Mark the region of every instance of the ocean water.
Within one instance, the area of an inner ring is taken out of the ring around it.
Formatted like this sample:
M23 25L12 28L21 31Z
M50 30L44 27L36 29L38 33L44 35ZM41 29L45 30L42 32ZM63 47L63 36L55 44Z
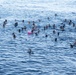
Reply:
M0 0L0 75L76 75L76 47L72 48L70 48L70 43L73 43L76 39L76 0L63 0L65 1L59 0ZM36 26L40 29L40 32L37 37L35 34L31 35L27 35L28 31L30 31L32 26L32 21L35 21ZM59 28L59 27L64 20L65 19L67 19L69 22L70 18L75 24L75 27L72 26L74 25L68 25L68 23L65 23L65 31L61 31ZM19 34L18 29L25 26L27 27L26 31L20 32ZM46 30L43 30L43 27L47 25L50 24L51 26L51 27ZM28 52L29 47L34 53L34 54L29 55ZM3 23L5 19L7 19L7 23L4 29L3 27ZM17 27L13 27L16 19L19 25ZM16 35L16 39L13 39L12 33L14 32ZM52 26L54 24L56 24L56 29L53 29ZM56 34L53 34L53 30L56 30ZM57 32L60 32L60 34L61 35L57 36ZM56 42L53 40L57 37L57 42ZM47 33L48 37L44 37ZM25 20L23 24L22 20ZM28 22L29 21L31 22L29 25ZM38 21L40 18L41 22ZM49 16L49 20L47 19ZM57 14L57 16L54 15Z

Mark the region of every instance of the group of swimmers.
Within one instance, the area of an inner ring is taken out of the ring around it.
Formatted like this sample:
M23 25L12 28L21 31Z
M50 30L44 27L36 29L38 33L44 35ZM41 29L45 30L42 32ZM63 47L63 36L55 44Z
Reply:
M55 24L52 25L50 24L44 26L43 24L43 31L45 31L49 29L53 29L52 33L55 34L57 33L57 36L61 35L60 34L60 32L58 32L61 31L63 32L64 30L65 32L66 24L68 25L72 25L72 27L76 27L76 25L72 20L64 19L61 24L60 23L59 30L59 31L58 31L57 31L56 27L57 29L57 25ZM26 33L29 35L35 34L35 36L38 36L41 31L40 28L38 28L35 22L35 21L30 22L32 21L27 21L29 22L27 23L32 25L31 29L32 30ZM27 26L23 26L22 28L18 29L19 34L20 32L25 30L26 31L27 30ZM72 48L76 46L76 39L75 42L71 43L70 44L71 49ZM3 27L4 29L7 23L7 18L3 23ZM17 21L15 19L14 27L18 27L18 25L19 25ZM16 39L16 35L13 31L12 35L14 39ZM28 52L30 54L32 54L33 53L31 49L29 49ZM55 42L59 41L57 40L58 38L59 37L55 37L54 40ZM45 34L45 38L49 37L48 36L48 34ZM38 22L41 23L41 19L38 19ZM50 21L50 17L49 17L46 19ZM59 15L55 14L55 18L56 17ZM25 20L22 20L23 23L25 23Z

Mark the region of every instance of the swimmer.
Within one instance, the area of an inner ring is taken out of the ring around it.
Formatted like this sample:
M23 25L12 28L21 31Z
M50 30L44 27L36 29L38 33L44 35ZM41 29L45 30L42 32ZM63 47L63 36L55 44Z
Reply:
M34 54L32 50L30 48L27 53L29 53L29 55Z
M17 21L14 25L16 28L18 26L18 22Z
M55 38L55 42L57 42L57 38Z
M14 40L16 37L15 33L12 33Z

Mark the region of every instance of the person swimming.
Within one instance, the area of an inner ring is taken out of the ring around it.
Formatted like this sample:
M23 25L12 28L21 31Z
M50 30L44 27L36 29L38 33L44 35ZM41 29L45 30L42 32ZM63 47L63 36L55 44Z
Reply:
M45 37L47 38L48 36L46 33Z
M55 14L55 17L59 15Z
M21 31L21 29L18 29L19 34Z
M30 55L35 53L30 49L29 48L27 53Z
M14 25L16 28L18 26L18 22L17 21Z
M55 42L57 42L57 38L55 38Z
M60 30L63 31L65 30L65 25L64 23L61 27L60 25Z
M21 21L24 23L24 20Z
M47 17L48 20L51 20L49 19L51 18Z
M72 44L70 44L70 46L71 48L76 47L76 41Z
M55 32L57 31L53 30L53 34L57 33Z
M3 23L3 28L5 28L6 23L7 25L7 20L5 18L5 21Z
M75 23L73 23L73 27L75 27Z
M14 40L16 37L15 33L12 33Z
M73 48L74 47L71 43L70 46L70 48Z
M58 31L57 35L59 36L60 33Z
M69 20L69 25L73 24L72 23L72 20Z

